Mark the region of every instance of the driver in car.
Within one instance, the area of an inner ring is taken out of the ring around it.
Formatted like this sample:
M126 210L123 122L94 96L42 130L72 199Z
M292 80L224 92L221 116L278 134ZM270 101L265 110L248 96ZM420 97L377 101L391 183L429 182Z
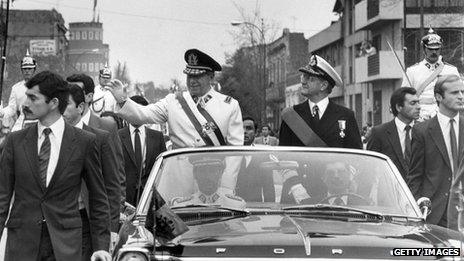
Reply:
M355 194L350 193L353 188L353 174L349 166L342 162L333 162L327 164L323 177L323 181L327 186L327 193L326 198L321 201L320 203L335 205L356 205L362 203L361 199Z
M219 205L223 207L236 208L244 208L246 203L242 198L231 194L224 194L218 190L224 170L225 166L223 159L215 158L204 156L194 157L189 159L193 166L193 176L199 190L192 195L187 197L179 197L171 199L171 205L176 206L183 206L203 204Z

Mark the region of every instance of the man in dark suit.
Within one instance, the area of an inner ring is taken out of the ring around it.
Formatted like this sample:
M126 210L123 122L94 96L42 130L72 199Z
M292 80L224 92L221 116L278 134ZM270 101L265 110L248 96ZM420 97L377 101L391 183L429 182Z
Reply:
M113 173L118 176L121 190L120 206L116 206L110 203L110 212L114 214L117 208L120 213L124 206L125 198L125 184L124 161L121 142L117 130L117 123L110 117L101 118L91 112L90 107L91 103L92 103L95 86L91 77L84 74L75 74L67 77L67 81L78 85L84 90L85 98L84 111L81 120L84 124L95 129L107 131L110 133L111 141L115 149L117 162L117 172ZM117 240L118 228L112 226L111 240L113 245Z
M108 200L105 191L99 158L99 149L96 144L95 135L79 130L65 123L62 116L67 104L68 94L67 83L58 75L48 71L44 71L34 76L27 82L26 101L24 105L26 119L39 119L38 123L29 128L12 133L7 137L6 144L0 162L0 234L7 226L8 230L5 260L81 260L82 242L82 221L79 214L78 199L81 189L82 180L84 180L90 193L90 221L92 241L94 251L91 260L111 260L108 250L110 241ZM10 202L14 193L14 201Z
M328 97L332 90L336 86L342 86L342 81L340 77L330 64L320 57L312 54L309 64L299 69L302 74L300 91L302 95L309 99L302 103L289 108L284 109L282 116L282 121L280 129L279 146L335 147L362 149L360 133L354 116L354 112L344 107L331 102Z
M118 177L114 173L118 172L118 164L114 145L110 138L110 132L90 127L84 124L81 120L85 101L84 92L77 84L69 84L69 97L68 104L64 113L63 117L67 123L74 127L88 131L96 135L97 139L97 143L101 151L100 158L105 187L110 207L110 228L112 232L117 233L119 228L120 213L119 208L122 188ZM79 203L80 210L83 221L83 260L89 260L91 253L91 241L88 214L89 207L88 194L88 190L84 185Z
M130 124L130 125L119 130L119 135L124 148L123 151L124 155L126 179L126 201L134 206L136 206L150 172L157 156L166 150L163 134L161 132L150 129L142 125L136 125ZM133 96L129 98L139 104L144 106L148 105L148 101L141 96Z
M237 179L236 194L246 201L261 202L275 202L275 191L272 173L265 173L260 167L260 163L266 161L264 155L253 154L248 156L244 156L240 170ZM254 141L257 128L257 124L252 117L243 117L244 139L244 144L247 146L254 146L253 140Z
M427 218L428 223L435 224L446 227L457 229L456 213L450 216L447 210L455 210L455 205L450 205L449 202L454 203L450 197L450 190L456 187L460 188L458 192L462 195L462 174L459 170L459 159L463 159L464 137L464 118L458 113L464 107L464 85L459 77L452 75L444 75L438 77L434 91L439 110L436 116L427 121L416 124L413 129L412 136L412 153L409 172L407 176L408 184L415 198L426 197L431 199L432 207L430 215Z
M414 120L419 119L420 108L419 99L414 88L408 87L403 87L394 91L390 100L390 107L392 112L395 117L392 121L374 127L371 131L371 135L367 144L367 149L370 150L379 152L389 156L398 169L405 180L409 167L409 163L411 155L411 129L414 124Z

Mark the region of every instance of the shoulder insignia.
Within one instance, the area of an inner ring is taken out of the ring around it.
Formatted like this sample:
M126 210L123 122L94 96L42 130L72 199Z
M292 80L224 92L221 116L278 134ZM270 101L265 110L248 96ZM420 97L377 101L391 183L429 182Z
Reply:
M230 199L238 201L244 201L241 197L234 195L230 194L226 194L225 196Z
M184 202L189 201L193 199L193 196L189 196L187 197L176 197L171 200L171 205L179 204Z
M231 96L227 96L224 101L226 103L230 104L231 100L232 102L232 97Z

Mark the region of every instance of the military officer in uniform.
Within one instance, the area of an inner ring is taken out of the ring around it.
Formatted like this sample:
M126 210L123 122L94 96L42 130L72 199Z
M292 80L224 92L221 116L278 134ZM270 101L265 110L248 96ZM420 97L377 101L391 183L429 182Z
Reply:
M112 77L112 73L106 64L105 67L99 71L99 85L95 86L95 90L92 103L91 108L93 112L100 116L104 112L110 111L111 112L115 111L117 106L115 98L105 88L110 82Z
M438 110L438 107L434 95L434 88L438 75L447 75L451 74L460 76L456 67L443 61L441 54L441 50L443 42L440 36L434 32L433 28L430 28L427 35L424 36L421 41L425 57L422 61L407 68L401 87L411 87L415 88L420 100L421 108L419 120L424 120L429 119L435 116Z
M300 73L302 71L300 93L308 99L302 103L285 109L282 114L282 121L280 129L279 145L284 146L332 147L336 147L362 149L360 133L354 116L354 112L345 107L339 105L330 101L328 97L332 90L336 86L342 86L342 81L340 77L330 64L320 57L312 54L309 64L299 69Z
M184 58L187 64L183 72L188 76L186 80L188 91L171 93L156 103L142 106L128 99L124 93L122 83L118 80L111 81L107 87L114 96L121 109L117 110L117 114L130 123L136 125L158 123L156 124L168 123L170 137L173 149L178 148L229 145L243 145L244 141L242 115L238 102L231 97L222 94L214 90L211 86L214 79L214 72L222 70L221 66L210 56L196 49L190 49L185 52ZM226 194L233 194L242 157L226 159L226 169L222 179L222 187ZM179 183L191 182L179 176ZM189 164L180 164L179 168L190 168Z
M194 180L198 186L198 191L188 197L179 197L171 199L171 205L176 206L182 206L204 204L219 205L225 207L240 208L244 208L246 204L242 198L231 194L224 194L218 191L220 181L225 165L223 159L197 156L189 159L193 167L193 174ZM191 186L194 186L193 182Z
M18 130L22 129L25 121L24 114L22 111L22 106L27 98L25 93L27 89L25 84L34 74L36 69L37 63L35 59L31 57L27 49L26 55L21 61L21 72L24 79L16 84L12 87L9 99L8 105L0 110L0 114L3 118L3 125L10 127L12 131Z

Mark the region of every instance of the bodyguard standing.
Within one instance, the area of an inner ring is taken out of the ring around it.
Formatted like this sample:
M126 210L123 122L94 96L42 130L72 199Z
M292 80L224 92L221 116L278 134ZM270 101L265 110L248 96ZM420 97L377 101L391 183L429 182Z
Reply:
M362 149L360 133L354 116L354 112L344 107L331 102L328 97L332 90L336 86L342 86L342 81L340 77L330 64L320 57L312 54L309 64L299 69L302 74L300 91L302 95L308 99L302 103L285 109L282 114L282 121L280 129L279 145L284 146L332 147L353 148Z
M390 107L392 112L395 117L392 121L376 126L372 128L370 137L367 144L367 149L370 150L379 152L389 156L398 169L405 180L408 172L411 155L411 134L414 121L419 118L420 108L419 99L414 88L408 87L403 87L394 91L390 100Z
M464 156L463 152L464 144L464 118L458 113L464 108L464 85L459 77L452 75L444 75L438 77L434 90L439 109L437 115L429 120L416 124L413 129L412 136L412 153L409 172L407 176L408 185L415 198L426 197L430 198L432 205L431 213L427 218L427 222L433 224L437 224L441 226L457 229L456 215L448 215L448 210L456 210L455 205L449 206L450 196L450 190L455 186L462 189L462 172L458 171L460 167L460 161Z
M74 128L64 122L62 115L66 107L68 95L67 83L59 75L46 71L33 76L26 84L27 90L24 111L28 119L38 119L38 123L26 129L11 133L7 138L4 150L0 162L0 234L5 225L8 229L5 260L76 260L81 261L82 241L82 222L79 213L78 199L81 188L81 182L84 180L90 192L90 224L92 231L92 241L94 252L91 260L111 260L108 251L110 238L108 201L104 187L95 135ZM14 193L14 201L10 202Z

